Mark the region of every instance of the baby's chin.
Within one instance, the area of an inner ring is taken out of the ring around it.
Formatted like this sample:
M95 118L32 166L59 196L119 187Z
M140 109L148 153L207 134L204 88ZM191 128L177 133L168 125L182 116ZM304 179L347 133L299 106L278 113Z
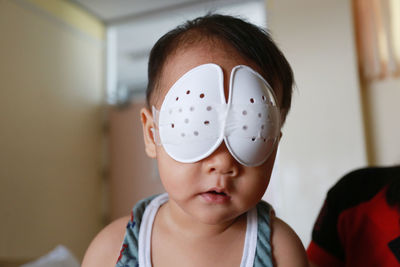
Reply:
M219 211L215 212L209 211L207 212L197 212L196 214L192 214L193 217L199 222L205 225L214 226L229 226L232 224L242 216L243 214L224 211Z

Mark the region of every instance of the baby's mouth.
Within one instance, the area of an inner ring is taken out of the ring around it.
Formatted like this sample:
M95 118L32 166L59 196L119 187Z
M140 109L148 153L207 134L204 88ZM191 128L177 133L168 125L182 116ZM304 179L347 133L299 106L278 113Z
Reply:
M200 194L205 201L209 203L218 204L220 204L228 202L231 198L227 193L222 190L216 189L212 189L210 190Z
M224 192L218 192L214 190L210 190L212 191L207 191L206 193L218 195L226 196L228 195Z

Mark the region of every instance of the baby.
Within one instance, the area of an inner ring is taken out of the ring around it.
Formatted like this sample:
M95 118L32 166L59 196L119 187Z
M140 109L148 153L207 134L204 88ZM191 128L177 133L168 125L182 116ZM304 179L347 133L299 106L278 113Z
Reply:
M156 43L151 52L148 69L147 108L140 110L147 156L157 159L161 181L167 193L145 199L136 204L131 215L113 222L98 234L88 249L82 266L139 266L143 267L156 266L228 266L308 266L304 249L298 237L290 227L274 215L270 206L261 200L268 186L281 133L280 129L290 108L293 80L293 73L287 61L266 32L253 25L235 17L213 14L189 21L167 33Z

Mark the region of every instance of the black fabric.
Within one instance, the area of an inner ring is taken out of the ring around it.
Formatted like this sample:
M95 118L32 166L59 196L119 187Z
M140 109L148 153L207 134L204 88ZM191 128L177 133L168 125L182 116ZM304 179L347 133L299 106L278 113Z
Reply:
M395 174L399 178L400 167L383 168L381 167L372 167L354 171L346 175L335 184L329 191L326 199L315 224L312 234L312 240L322 248L331 253L336 257L344 261L345 257L337 230L337 224L340 214L345 210L356 206L361 203L368 201L374 197L383 187L387 185Z
M400 212L400 166L396 168L391 168L388 170L388 174L392 179L392 180L389 185L386 196L387 203L392 206L397 206L397 207Z

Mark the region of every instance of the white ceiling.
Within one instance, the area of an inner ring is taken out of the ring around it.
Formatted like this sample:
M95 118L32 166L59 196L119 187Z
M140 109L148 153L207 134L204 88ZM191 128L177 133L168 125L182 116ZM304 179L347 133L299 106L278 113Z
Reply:
M83 6L92 13L100 18L104 21L110 21L126 17L137 15L148 12L153 10L157 10L165 8L171 5L176 5L188 2L196 2L196 0L72 0Z
M69 0L76 3L103 21L108 24L122 23L125 21L160 12L164 12L170 10L174 10L191 6L202 6L206 5L211 6L222 6L237 3L253 2L258 0Z
M107 26L108 37L107 41L108 53L107 59L108 103L123 102L133 93L142 96L147 83L147 65L148 55L153 44L165 33L188 19L203 15L209 11L233 15L238 15L245 18L249 21L264 27L266 26L266 12L263 0L70 0L83 8L103 21Z

